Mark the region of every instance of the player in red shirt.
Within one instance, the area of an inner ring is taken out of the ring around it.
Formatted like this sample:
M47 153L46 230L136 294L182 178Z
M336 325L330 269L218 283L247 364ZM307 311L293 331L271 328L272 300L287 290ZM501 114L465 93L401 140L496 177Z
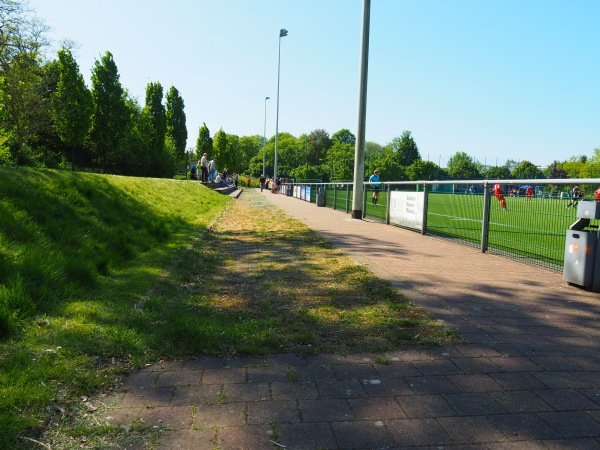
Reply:
M500 202L501 208L502 210L506 210L506 202L504 197L502 193L500 184L495 184L494 189L493 187L493 192L496 197Z
M526 190L527 198L527 200L532 200L533 190L532 186L528 186Z

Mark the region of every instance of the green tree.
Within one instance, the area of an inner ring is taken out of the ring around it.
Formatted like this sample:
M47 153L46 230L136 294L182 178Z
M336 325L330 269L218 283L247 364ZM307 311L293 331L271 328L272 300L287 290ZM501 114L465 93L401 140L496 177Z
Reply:
M508 179L512 178L511 172L509 168L505 165L501 166L493 166L488 168L484 173L485 178L493 180L497 180Z
M238 160L237 162L239 173L248 173L249 166L250 164L250 160L261 152L261 148L263 137L258 135L252 136L244 136L239 139L239 147ZM260 156L262 163L262 153Z
M196 145L196 152L199 159L205 152L209 158L213 156L213 140L210 135L210 131L204 122L199 130L199 134Z
M146 136L148 144L148 165L149 175L157 177L171 176L173 169L168 167L170 160L165 149L165 141L167 128L166 109L163 103L163 90L161 84L152 82L146 86L146 95L145 106L142 111L142 119L147 123Z
M49 100L42 90L43 82L43 73L36 54L23 52L14 56L12 60L2 71L0 78L0 115L3 134L7 136L13 149L13 157L18 164L33 164L34 160L30 146L36 142L40 133L45 130L52 127L51 117L49 113Z
M567 171L563 169L561 162L555 161L547 167L544 172L546 178L551 179L566 179L568 176Z
M445 177L445 171L436 164L429 161L424 161L419 159L415 161L408 167L407 166L406 173L409 179L409 180L416 181L423 180L428 181L439 180Z
M472 158L464 152L458 152L450 158L447 165L448 167L448 175L456 179L477 179L481 178L480 165Z
M213 157L216 158L217 166L219 172L226 168L229 161L228 148L227 141L228 137L222 128L214 135L213 150Z
M173 143L175 148L175 154L178 161L184 161L188 135L186 123L186 115L184 109L185 107L183 99L176 88L172 86L167 93L166 98L166 111L167 135Z
M539 179L544 178L544 175L540 169L532 163L528 161L524 160L514 169L512 174L513 178L518 179Z
M120 171L114 164L121 149L121 145L126 137L131 125L128 107L126 101L126 95L120 83L120 77L111 52L106 52L100 60L96 60L92 72L92 96L94 103L91 138L95 148L97 161L105 171Z
M306 145L307 150L306 161L309 165L318 166L322 164L326 158L327 152L331 147L333 143L327 132L323 129L316 129L309 134L307 138Z
M394 138L387 146L392 150L399 165L404 166L409 166L421 158L419 152L418 148L410 132L405 130L400 137Z
M68 49L63 48L58 53L58 62L59 78L56 90L52 97L52 105L55 127L59 136L66 146L71 147L71 157L72 171L75 167L75 149L83 143L91 127L91 120L93 108L92 96L85 83L83 77L79 71L78 65Z
M350 145L355 145L356 139L355 135L354 135L347 129L341 129L332 135L331 139L333 145L337 142Z
M339 180L353 180L355 148L353 144L333 138L334 142L327 155L327 165L328 165L330 181Z

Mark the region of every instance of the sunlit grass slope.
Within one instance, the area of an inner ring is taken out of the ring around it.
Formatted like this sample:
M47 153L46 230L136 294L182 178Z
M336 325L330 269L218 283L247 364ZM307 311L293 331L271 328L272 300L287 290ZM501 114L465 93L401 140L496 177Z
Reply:
M124 364L115 364L115 359L136 366L155 356L156 348L147 341L143 329L124 325L130 313L156 283L181 256L183 250L200 237L230 199L191 181L135 178L29 169L0 168L0 448L28 447L32 444L21 436L34 436L54 414L63 410L58 405L67 403L82 391L88 393L109 383L115 371L123 370Z

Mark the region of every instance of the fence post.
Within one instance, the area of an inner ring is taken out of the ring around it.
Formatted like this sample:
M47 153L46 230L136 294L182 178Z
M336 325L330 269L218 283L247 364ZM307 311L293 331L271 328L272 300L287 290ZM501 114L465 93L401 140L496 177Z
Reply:
M367 189L364 183L363 186L363 190L362 194L363 206L362 218L364 219L366 217L367 201Z
M481 249L482 254L486 252L488 248L488 235L489 229L490 207L490 195L488 182L487 181L483 183L484 191L483 211L482 224Z
M349 211L350 193L350 188L349 190L350 184L346 184L346 213L350 212ZM353 194L354 196L354 193Z
M389 183L387 186L387 193L386 212L386 217L385 222L388 226L390 223L390 202L391 186Z
M422 235L426 235L427 231L427 222L428 200L428 188L426 183L424 183L423 186L423 195L424 193L423 202L423 214L422 221L423 223L421 233Z
M336 210L337 200L337 192L336 188L337 186L335 183L333 186L333 197L334 195L333 202L333 210Z

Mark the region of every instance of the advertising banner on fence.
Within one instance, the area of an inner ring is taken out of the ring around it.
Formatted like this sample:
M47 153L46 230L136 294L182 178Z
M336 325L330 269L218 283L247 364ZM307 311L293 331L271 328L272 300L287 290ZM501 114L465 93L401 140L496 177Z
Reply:
M311 188L310 186L306 186L305 200L309 202L310 202L311 196Z
M423 215L424 193L419 192L390 191L390 223L396 225L422 230L423 226Z

